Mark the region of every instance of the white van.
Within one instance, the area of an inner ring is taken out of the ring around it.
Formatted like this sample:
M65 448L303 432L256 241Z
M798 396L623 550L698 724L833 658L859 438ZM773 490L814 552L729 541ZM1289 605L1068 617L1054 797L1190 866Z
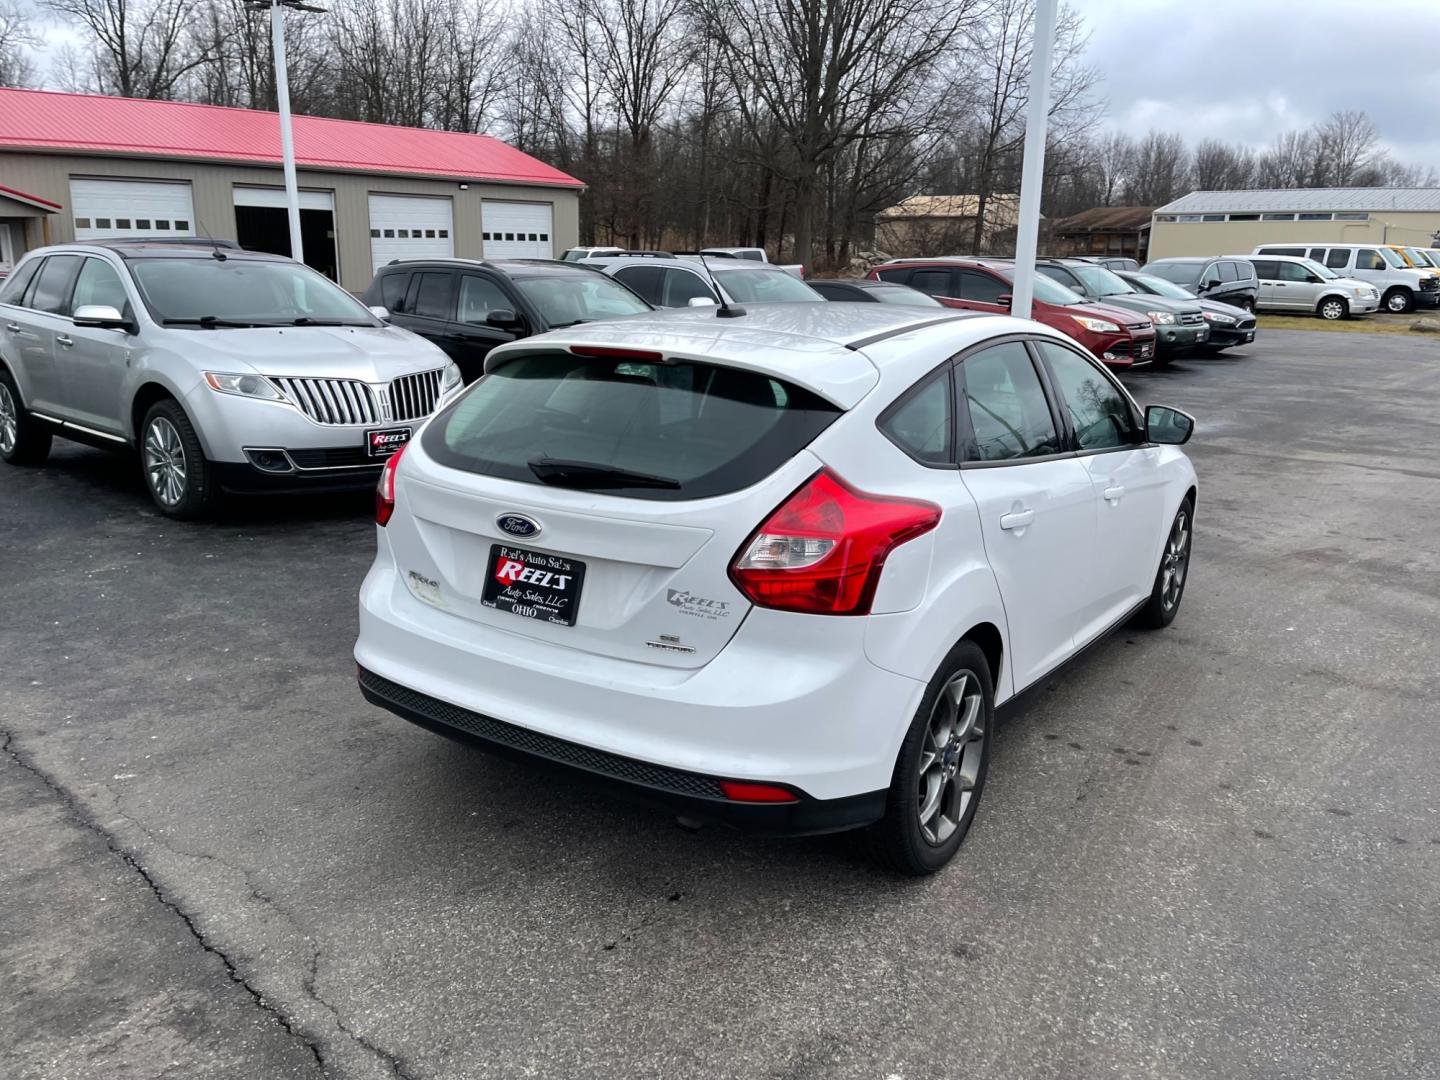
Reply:
M1256 246L1252 254L1308 258L1325 266L1344 277L1355 278L1373 285L1381 293L1383 309L1393 313L1404 313L1419 307L1434 307L1440 304L1440 277L1436 273L1409 268L1398 253L1382 245L1369 244L1297 243L1273 243Z

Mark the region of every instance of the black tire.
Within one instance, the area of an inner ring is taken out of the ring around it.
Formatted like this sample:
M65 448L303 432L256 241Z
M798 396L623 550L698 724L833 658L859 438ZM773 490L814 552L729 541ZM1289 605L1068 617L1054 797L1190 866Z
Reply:
M156 508L168 516L180 520L193 520L207 516L218 507L219 493L214 481L214 471L207 459L192 425L181 406L172 399L164 399L151 406L141 424L138 445L142 475Z
M0 458L10 465L29 466L44 464L51 449L53 433L43 421L35 419L24 407L18 387L12 375L7 369L0 367Z
M1242 308L1251 314L1255 314L1256 304L1256 300L1252 297L1244 297L1237 306Z
M1403 314L1414 310L1414 297L1410 290L1400 287L1395 287L1385 293L1382 302L1384 309L1393 314Z
M983 791L994 724L993 681L985 655L975 643L966 639L950 651L929 685L898 753L888 797L885 817L865 831L870 854L885 867L905 876L923 876L936 872L949 862L962 842L974 818ZM943 725L948 714L950 727L946 743L936 755L931 733L937 724ZM928 801L922 798L922 782L935 800L934 816L922 825L922 814ZM969 705L974 692L979 696L978 706ZM966 681L955 689L962 675Z
M1160 629L1170 625L1178 613L1188 578L1190 554L1193 543L1193 502L1188 497L1178 510L1168 534L1155 577L1150 597L1136 618L1141 625L1153 629ZM1183 533L1178 554L1174 549L1178 533ZM1177 572L1179 579L1177 584L1173 578Z
M1339 321L1349 317L1349 306L1347 301L1340 297L1324 297L1317 306L1317 316L1326 321Z

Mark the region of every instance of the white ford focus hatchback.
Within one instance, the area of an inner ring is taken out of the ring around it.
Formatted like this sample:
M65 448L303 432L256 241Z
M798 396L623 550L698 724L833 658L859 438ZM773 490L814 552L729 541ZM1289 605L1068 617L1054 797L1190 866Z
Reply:
M1105 369L1058 332L1010 317L869 305L793 304L722 313L711 307L579 326L503 345L488 356L485 377L448 403L386 467L377 497L378 555L362 587L356 661L365 698L429 729L494 750L567 767L688 815L774 832L809 833L869 826L877 855L904 873L934 872L953 855L974 817L985 779L995 708L1131 617L1162 627L1176 616L1187 573L1197 480L1182 450L1194 420L1165 406L1142 411Z

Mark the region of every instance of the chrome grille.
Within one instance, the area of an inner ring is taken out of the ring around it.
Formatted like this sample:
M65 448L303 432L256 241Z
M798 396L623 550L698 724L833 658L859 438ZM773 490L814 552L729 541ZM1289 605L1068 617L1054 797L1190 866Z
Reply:
M322 424L344 425L377 424L381 422L381 414L378 402L370 387L362 381L341 379L281 377L271 376L271 381L312 420Z
M1199 324L1205 321L1202 313L1190 313L1181 315L1179 320L1181 324L1188 325L1192 325Z
M400 377L391 383L389 389L391 420L397 422L421 419L428 416L433 410L438 397L443 373L443 368Z

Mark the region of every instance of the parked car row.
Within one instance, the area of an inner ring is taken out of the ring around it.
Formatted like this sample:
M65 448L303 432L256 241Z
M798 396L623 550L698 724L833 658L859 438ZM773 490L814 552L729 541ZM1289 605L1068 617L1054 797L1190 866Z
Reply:
M1128 620L1163 628L1177 616L1188 574L1197 479L1182 450L1194 420L1162 405L1144 409L1072 335L1004 315L962 310L890 280L824 283L825 296L779 268L736 257L713 267L664 256L482 263L448 259L385 265L361 302L309 268L284 258L203 243L112 242L39 248L0 288L0 456L15 465L42 462L54 436L135 449L156 507L175 518L203 514L221 491L375 485L376 557L361 589L357 679L367 700L438 733L548 765L684 815L785 834L864 829L875 855L903 874L930 874L952 858L975 817L988 769L996 709ZM1114 326L1136 312L1080 302L1080 317L1106 323L1094 340L1134 343ZM995 289L1008 288L1003 265L974 271ZM679 309L655 310L630 284ZM1043 275L1036 289L1079 295Z

